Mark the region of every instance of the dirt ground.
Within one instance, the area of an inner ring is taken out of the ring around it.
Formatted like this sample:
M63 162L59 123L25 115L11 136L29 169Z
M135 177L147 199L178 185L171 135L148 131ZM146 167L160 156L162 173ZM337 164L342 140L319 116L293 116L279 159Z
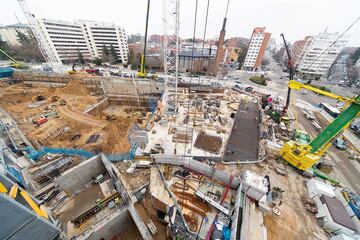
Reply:
M64 88L44 87L30 87L20 84L5 86L0 89L0 107L4 108L15 120L21 129L33 144L37 147L43 146L60 147L70 147L81 148L94 151L99 150L108 153L119 153L128 151L130 147L127 137L127 133L129 129L137 120L141 115L141 111L129 111L129 107L113 105L111 105L97 116L87 115L83 114L84 110L102 99L98 96L91 96L91 91L84 86L77 83L71 80ZM57 116L49 116L47 122L38 127L31 121L37 120L43 115L50 112L56 112ZM29 105L36 102L35 98L40 95L46 97L45 104L34 108L28 108ZM95 134L100 134L99 138L95 143L87 144L86 142L89 137ZM66 101L66 106L60 106L60 100L54 102L50 101L52 96L57 96ZM116 116L116 120L106 120L106 115L111 113ZM79 138L72 139L75 135L79 135Z

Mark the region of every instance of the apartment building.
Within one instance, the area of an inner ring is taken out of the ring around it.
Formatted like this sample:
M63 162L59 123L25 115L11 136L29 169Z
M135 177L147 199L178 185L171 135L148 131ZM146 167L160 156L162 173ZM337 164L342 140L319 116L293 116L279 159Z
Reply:
M62 61L71 62L78 58L78 53L81 52L84 58L92 60L97 58L101 58L103 45L105 45L108 49L113 45L118 57L123 63L127 63L128 59L128 47L126 34L124 29L113 24L98 22L81 20L73 22L69 22L56 20L43 19L39 19L41 28L54 51L56 52Z
M292 57L294 66L297 67L299 64L305 53L305 51L308 47L312 41L312 37L310 36L306 36L303 40L299 40L295 42L294 42L291 52Z
M339 33L330 33L326 32L310 37L304 39L303 47L298 50L300 52L299 56L296 60L297 70L301 78L302 77L312 79L324 77L327 73L340 52L341 52L346 45L349 39L349 36L342 36L339 40Z
M251 37L249 46L247 54L243 66L244 70L256 71L260 69L262 60L263 60L265 53L265 51L268 45L270 39L271 33L265 32L265 27L256 27L254 29Z

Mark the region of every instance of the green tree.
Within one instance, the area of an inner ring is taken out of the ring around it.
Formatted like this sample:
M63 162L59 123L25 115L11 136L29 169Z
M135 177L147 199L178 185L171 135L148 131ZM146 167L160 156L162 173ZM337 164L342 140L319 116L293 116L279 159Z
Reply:
M119 62L119 59L116 51L113 45L111 43L110 48L110 53L113 58L114 58L115 62Z
M97 57L94 61L94 64L98 66L101 66L102 64L102 60L98 58Z
M240 49L239 50L238 61L237 59L238 63L238 69L241 69L244 63L248 49L248 46L246 46Z
M20 46L9 46L8 51L9 54L17 60L30 61L38 61L36 62L44 61L44 59L40 50L38 46L37 41L32 33L32 32L29 31L27 35L22 32L18 31L17 34L18 39L21 44Z
M83 65L81 66L84 67L85 61L85 60L82 53L81 53L79 49L78 50L78 54L77 52L78 56L78 60L79 64Z
M102 48L102 54L101 58L103 63L109 63L111 64L115 62L115 58L114 58L109 50L105 44L104 44Z

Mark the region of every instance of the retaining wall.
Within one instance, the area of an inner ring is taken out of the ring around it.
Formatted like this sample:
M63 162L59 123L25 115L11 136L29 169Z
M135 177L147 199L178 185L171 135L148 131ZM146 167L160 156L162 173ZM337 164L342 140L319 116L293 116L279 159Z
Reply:
M61 189L70 194L73 194L83 189L86 184L93 180L92 178L97 176L106 172L105 166L104 166L100 157L99 156L95 156L91 158L68 170L63 173L55 179L55 181Z

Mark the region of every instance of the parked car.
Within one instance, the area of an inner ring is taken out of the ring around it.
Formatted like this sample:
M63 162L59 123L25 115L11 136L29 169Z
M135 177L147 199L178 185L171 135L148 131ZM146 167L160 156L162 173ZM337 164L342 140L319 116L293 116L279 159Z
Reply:
M340 138L336 138L333 142L332 145L341 150L346 150L347 148L345 141Z
M339 81L338 85L342 86L346 83L344 82L346 81L342 80L340 81Z

